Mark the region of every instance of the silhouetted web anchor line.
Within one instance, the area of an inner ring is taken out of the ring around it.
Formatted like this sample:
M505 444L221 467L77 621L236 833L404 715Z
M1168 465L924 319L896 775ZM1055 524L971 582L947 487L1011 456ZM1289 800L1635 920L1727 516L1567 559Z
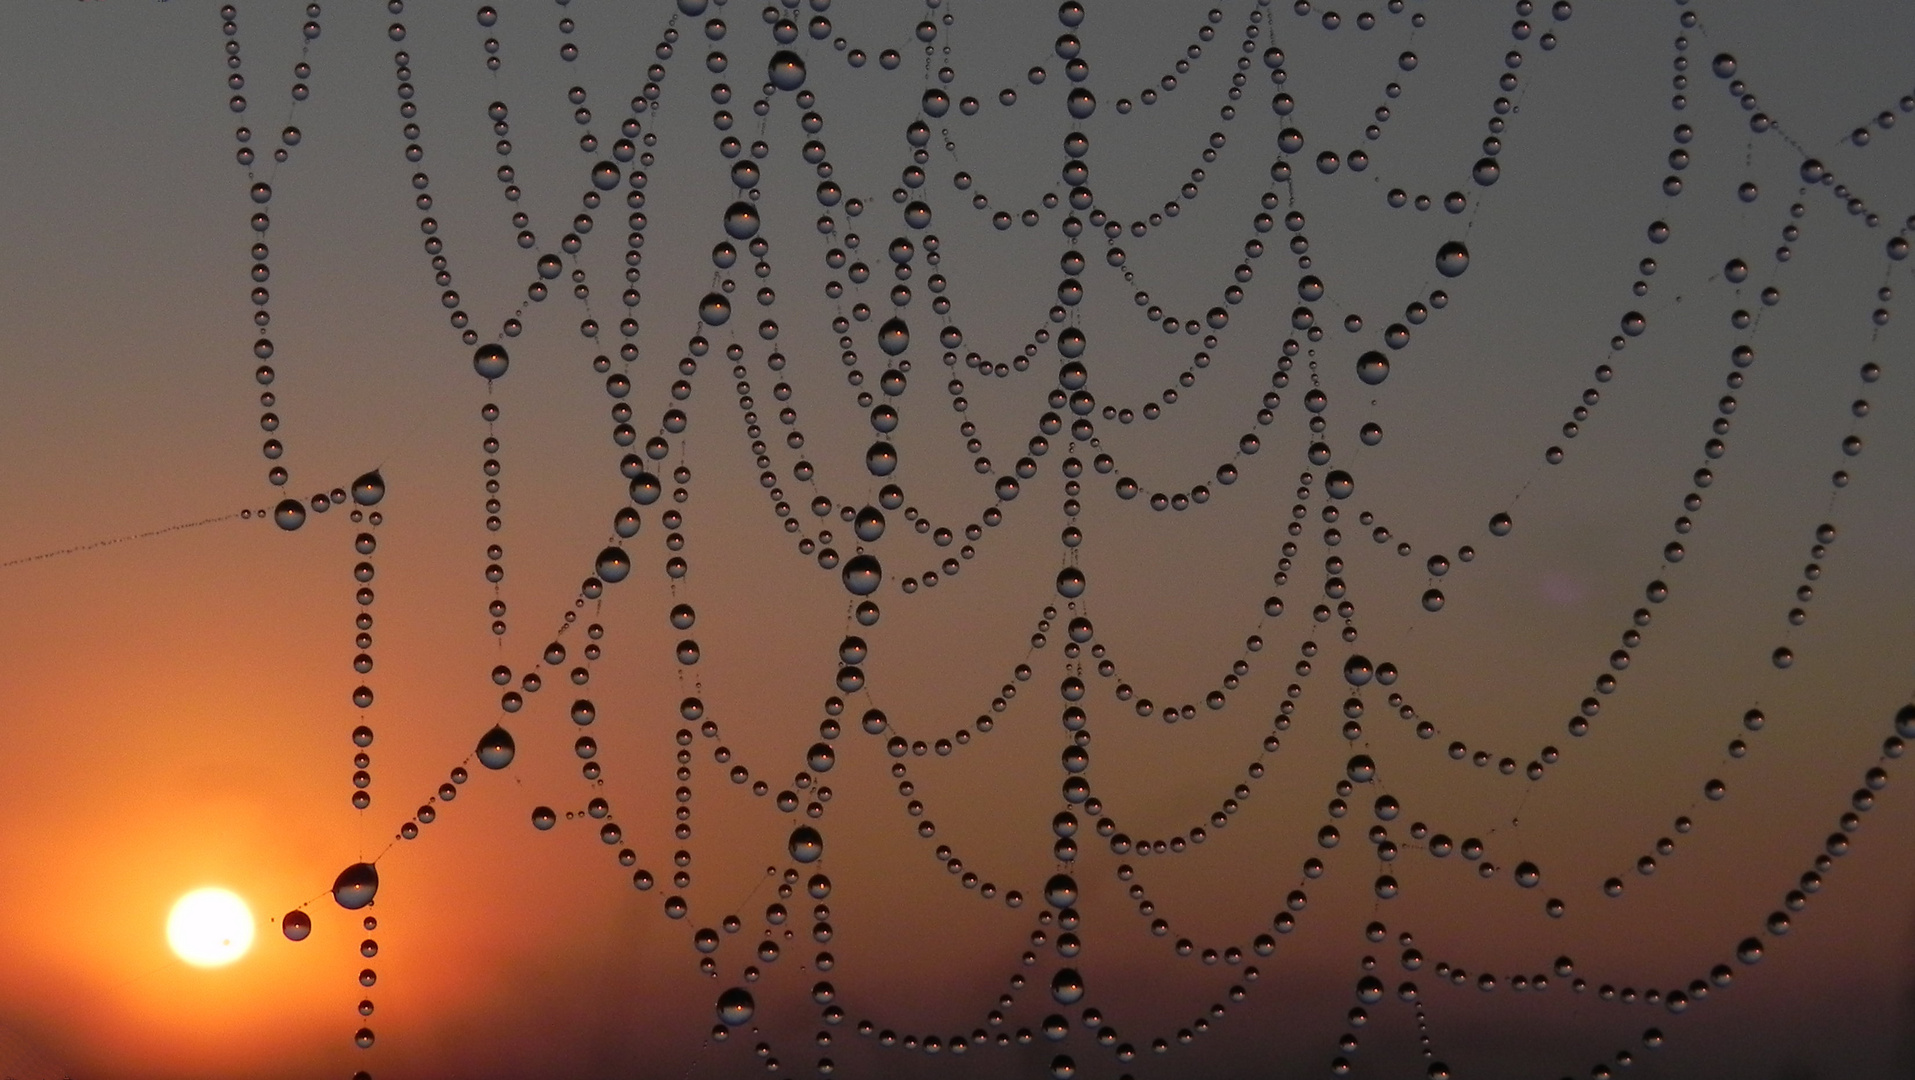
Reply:
M0 569L7 569L12 567L93 550L129 542L137 541L217 523L251 517L251 511L239 511L233 513L176 524L138 533L100 540L15 559L0 563Z

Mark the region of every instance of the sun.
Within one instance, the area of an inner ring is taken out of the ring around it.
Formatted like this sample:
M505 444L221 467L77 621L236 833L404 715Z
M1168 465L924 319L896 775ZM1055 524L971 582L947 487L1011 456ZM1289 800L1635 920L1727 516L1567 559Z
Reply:
M195 890L181 897L172 908L167 924L167 939L174 952L187 963L203 967L223 966L240 958L249 949L255 934L254 917L241 897L226 889L210 887Z

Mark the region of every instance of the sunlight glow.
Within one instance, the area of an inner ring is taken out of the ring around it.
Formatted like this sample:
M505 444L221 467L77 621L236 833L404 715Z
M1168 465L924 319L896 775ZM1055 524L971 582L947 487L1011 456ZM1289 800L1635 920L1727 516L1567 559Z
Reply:
M255 932L253 915L243 900L229 890L209 887L196 890L181 897L172 908L167 925L167 940L176 954L190 964L203 967L223 966L240 958L251 946Z

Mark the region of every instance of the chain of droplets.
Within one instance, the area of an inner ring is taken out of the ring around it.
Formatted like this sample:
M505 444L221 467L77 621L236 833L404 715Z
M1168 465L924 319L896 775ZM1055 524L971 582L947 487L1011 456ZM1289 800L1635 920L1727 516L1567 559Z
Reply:
M278 377L275 368L265 362L274 356L275 344L263 334L270 325L270 292L264 285L270 279L269 248L263 239L270 226L270 216L260 208L250 216L250 226L258 238L248 252L252 260L248 278L255 284L249 295L256 309L252 322L261 335L253 345L253 357L260 362L254 372L256 383L269 388ZM310 48L321 32L319 3L309 3L305 9L300 57L294 65L287 122L281 133L282 145L272 150L273 179L303 135L291 122L299 104L310 96L310 88L304 80L311 77ZM226 85L234 92L228 103L232 112L242 114L249 108L247 98L238 92L245 87L235 5L227 4L220 9L228 74ZM253 172L256 155L251 144L252 128L242 124L234 133L240 145L235 160L247 171L252 202L261 208L272 198L272 187ZM260 394L260 426L269 436L262 445L262 455L275 464L284 452L284 444L276 435L282 420L273 410L278 404L276 392L266 388ZM296 529L307 519L306 504L295 498L285 498L274 507L273 518L282 529ZM343 489L316 493L308 500L313 512L323 512L346 499ZM269 467L267 478L274 487L284 487L290 478L286 467L276 464ZM260 509L257 516L264 519L268 511Z

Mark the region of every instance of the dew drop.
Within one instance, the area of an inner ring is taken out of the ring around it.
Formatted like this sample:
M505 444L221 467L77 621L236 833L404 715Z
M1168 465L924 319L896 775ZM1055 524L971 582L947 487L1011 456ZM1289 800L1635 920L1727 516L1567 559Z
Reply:
M351 865L341 871L336 878L332 888L333 897L341 907L351 910L363 908L372 903L378 888L378 875L375 867L370 863L360 862Z
M723 992L716 1001L716 1014L720 1022L727 1027L737 1027L749 1022L755 1011L755 1002L750 992L742 987L733 987Z
M296 909L287 912L281 919L282 934L290 941L297 942L305 940L311 933L312 925L311 918L305 911Z
M807 72L803 59L795 52L788 50L781 50L773 54L768 66L768 81L779 90L790 92L799 89L805 81Z
M477 748L477 755L482 765L489 769L496 770L505 768L513 760L516 750L515 743L509 732L501 726L496 725L480 739Z
M276 505L274 512L274 521L283 531L294 531L301 527L306 520L307 512L300 499L288 498Z
M364 474L354 480L350 490L354 503L361 506L374 506L385 497L386 486L382 476L378 469Z
M1441 246L1436 256L1435 263L1438 270L1443 276L1452 278L1460 276L1467 269L1469 262L1469 253L1466 246L1459 241L1450 241Z
M1368 385L1379 385L1387 379L1390 371L1390 363L1383 353L1376 351L1371 351L1363 354L1357 362L1357 372L1361 381Z
M492 381L501 377L506 373L509 364L509 356L504 347L495 343L489 343L476 348L473 359L474 369L482 377Z

